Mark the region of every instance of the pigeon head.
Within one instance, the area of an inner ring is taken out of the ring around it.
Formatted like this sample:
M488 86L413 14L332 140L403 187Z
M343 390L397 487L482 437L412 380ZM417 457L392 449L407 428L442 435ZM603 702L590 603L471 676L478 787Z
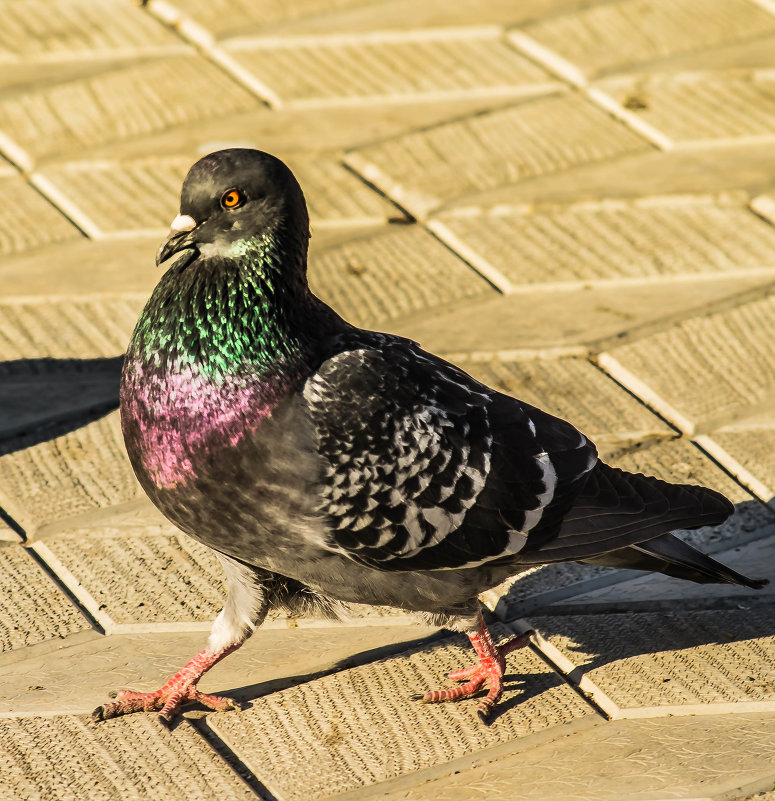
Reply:
M308 217L303 193L291 170L276 157L258 150L233 148L214 152L202 158L191 167L182 187L180 212L172 222L170 234L157 253L157 265L183 250L192 250L191 261L198 255L205 259L229 260L252 253L259 257L265 251L289 250L297 253L277 253L276 256L302 256L294 260L304 263L309 232Z

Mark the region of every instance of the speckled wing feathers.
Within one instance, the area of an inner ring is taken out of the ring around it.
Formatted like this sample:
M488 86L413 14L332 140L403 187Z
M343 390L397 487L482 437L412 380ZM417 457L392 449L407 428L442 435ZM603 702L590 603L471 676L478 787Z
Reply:
M330 546L365 564L385 569L434 570L474 565L518 554L534 531L539 533L545 510L552 505L559 483L563 499L568 470L557 468L551 455L545 451L527 406L485 387L457 368L425 352L407 340L379 336L370 346L343 350L326 360L304 386L304 394L318 438L319 453L324 457L325 475L319 511L325 515L331 538ZM569 424L544 416L562 428L570 450L584 450L573 484L588 470L594 449Z

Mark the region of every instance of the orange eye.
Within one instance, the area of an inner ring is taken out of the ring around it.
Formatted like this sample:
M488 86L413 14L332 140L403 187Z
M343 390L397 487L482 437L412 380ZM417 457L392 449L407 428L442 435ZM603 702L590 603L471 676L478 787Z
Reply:
M230 189L225 192L221 198L221 204L224 209L233 209L239 207L244 201L244 195L239 189Z

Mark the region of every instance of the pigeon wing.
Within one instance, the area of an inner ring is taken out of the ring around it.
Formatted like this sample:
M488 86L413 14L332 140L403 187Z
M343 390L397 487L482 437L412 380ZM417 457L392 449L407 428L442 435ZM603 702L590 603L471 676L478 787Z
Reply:
M384 337L376 347L359 347L342 351L325 361L306 383L303 391L324 463L324 479L318 512L325 516L331 547L362 563L385 570L434 570L473 566L515 556L531 538L535 543L552 537L596 458L594 447L569 424L490 389L447 362L425 352L409 341Z

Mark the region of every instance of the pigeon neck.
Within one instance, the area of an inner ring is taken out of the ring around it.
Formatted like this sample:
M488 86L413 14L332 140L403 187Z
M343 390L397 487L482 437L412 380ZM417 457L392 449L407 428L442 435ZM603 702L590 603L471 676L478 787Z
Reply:
M311 359L322 336L334 331L339 318L312 294L306 283L306 241L283 253L271 235L264 234L236 244L225 254L201 255L192 263L170 269L154 293L138 326L134 341L142 347L144 361L153 363L164 354L167 370L177 371L191 369L203 377L215 381L235 375L269 380L274 377L287 379L301 375Z

